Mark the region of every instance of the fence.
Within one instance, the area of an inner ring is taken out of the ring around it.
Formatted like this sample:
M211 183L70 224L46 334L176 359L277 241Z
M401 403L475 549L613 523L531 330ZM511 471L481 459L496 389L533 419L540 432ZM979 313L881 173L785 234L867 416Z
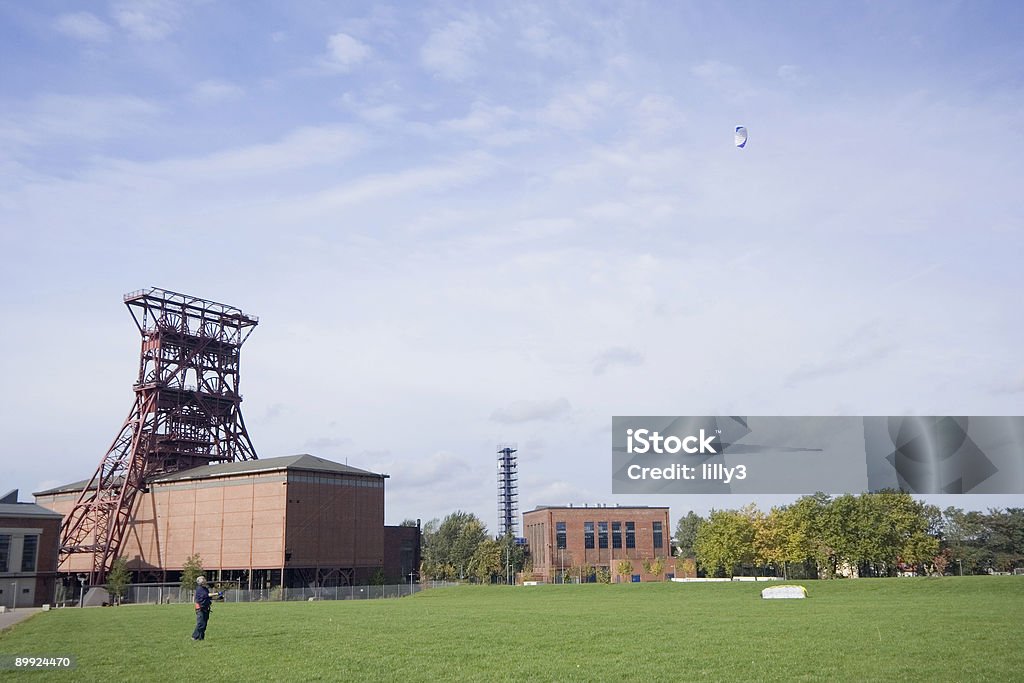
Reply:
M433 581L407 584L293 588L275 587L271 588L246 590L238 589L227 589L222 591L223 602L302 601L369 599L396 598L415 594L425 589L457 585L450 582ZM166 604L189 603L193 598L193 591L183 589L177 584L148 585L144 584L136 584L129 587L124 603L147 604Z

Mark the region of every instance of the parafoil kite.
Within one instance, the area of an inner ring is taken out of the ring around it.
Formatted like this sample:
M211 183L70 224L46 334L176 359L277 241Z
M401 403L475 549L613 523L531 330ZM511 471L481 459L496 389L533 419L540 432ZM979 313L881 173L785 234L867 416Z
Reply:
M745 147L748 138L747 129L742 126L737 126L735 129L735 146L741 149Z

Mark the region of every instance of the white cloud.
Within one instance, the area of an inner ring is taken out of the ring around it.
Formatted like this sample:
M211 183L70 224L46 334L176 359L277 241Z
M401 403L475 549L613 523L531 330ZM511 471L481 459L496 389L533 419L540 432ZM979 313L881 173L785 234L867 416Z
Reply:
M1011 379L1005 380L999 383L993 388L992 393L996 395L1024 394L1024 374L1019 374L1016 379Z
M300 128L291 132L278 141L251 145L217 152L201 157L170 159L153 163L111 162L97 179L98 183L113 181L115 177L163 178L178 183L190 184L229 181L235 178L277 173L324 164L335 163L350 156L363 145L363 139L355 130L342 126Z
M64 13L54 21L54 26L57 31L63 34L85 42L100 43L108 41L111 35L111 27L106 23L89 12Z
M642 96L630 113L631 122L643 133L656 135L676 133L685 125L687 118L673 98L660 94L647 94Z
M551 22L544 22L524 26L517 44L523 49L536 57L547 60L572 61L581 59L583 52L577 44L563 33L557 31Z
M156 41L164 39L176 30L181 19L181 6L174 0L118 0L111 8L112 15L119 26L137 38L146 41Z
M587 497L579 485L560 480L556 481L548 481L539 479L531 483L529 496L536 506L547 504L552 505L562 505L571 500L580 500Z
M442 78L450 80L463 80L472 76L477 72L479 53L484 43L484 28L481 22L475 18L451 21L441 28L431 33L422 48L420 54L422 63L429 71Z
M432 486L440 483L477 478L478 473L473 472L472 464L450 452L440 451L411 462L405 461L377 459L371 463L374 470L394 475L399 474L388 486L401 490Z
M537 118L542 124L570 130L583 130L607 112L616 97L608 83L597 81L558 94L538 113Z
M302 198L290 210L305 217L333 213L344 207L351 207L365 203L396 201L409 194L422 192L431 193L465 186L487 175L495 169L493 163L488 156L471 153L447 162L408 169L391 173L364 177L355 182L339 184L328 189Z
M507 106L493 106L476 100L471 106L470 112L463 118L446 120L441 125L453 131L465 133L489 133L503 125L514 116L514 111Z
M703 80L710 82L720 82L728 80L733 80L739 78L739 70L734 66L714 60L709 60L691 67L691 73Z
M744 100L754 95L757 91L749 82L737 66L713 60L709 60L694 66L690 69L691 73L710 87L719 92L727 98L733 100Z
M797 86L801 86L806 84L808 80L800 66L787 64L779 67L777 71L778 77L789 85Z
M328 62L334 67L340 70L347 71L365 61L371 54L370 47L353 37L345 33L337 33L327 38Z
M509 107L501 105L493 105L476 100L471 106L470 110L464 117L445 120L437 127L446 133L454 133L459 136L469 136L483 144L491 146L499 146L520 145L532 138L535 134L524 125L521 113Z
M226 81L214 79L209 79L197 83L193 88L190 96L193 101L204 103L212 103L228 101L238 99L243 96L245 92L243 88L237 84Z
M804 382L822 379L857 371L865 371L893 354L897 349L895 344L888 343L883 345L861 350L853 350L837 353L827 358L823 358L810 362L805 362L789 374L787 381L788 386L795 386Z
M593 363L593 374L598 375L604 374L607 369L614 366L631 366L635 367L641 365L644 359L643 354L636 350L631 348L621 347L611 347L600 354L596 357Z
M555 420L569 414L571 407L567 399L562 398L551 400L524 400L516 401L502 408L495 410L490 417L492 421L507 424L513 424L534 421L546 421Z
M21 111L11 111L5 115L0 115L0 140L17 145L39 146L51 143L56 139L89 141L93 142L115 138L129 132L136 132L143 129L162 110L156 104L138 97L127 95L93 96L78 96L58 94L43 94L34 99Z
M351 439L344 437L323 436L309 439L304 442L303 448L309 449L309 452L314 455L320 452L328 452L335 453L343 447L347 446L351 443Z

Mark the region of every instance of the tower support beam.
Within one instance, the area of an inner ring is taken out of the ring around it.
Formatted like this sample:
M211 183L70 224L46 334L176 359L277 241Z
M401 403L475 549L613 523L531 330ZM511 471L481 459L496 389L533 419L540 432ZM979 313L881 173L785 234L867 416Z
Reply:
M131 411L62 526L60 553L62 563L75 554L92 554L91 584L102 583L132 520L136 498L151 476L218 462L257 459L240 411L239 374L240 349L259 321L231 306L157 288L125 294L124 300L142 337L139 372L134 388L135 400Z

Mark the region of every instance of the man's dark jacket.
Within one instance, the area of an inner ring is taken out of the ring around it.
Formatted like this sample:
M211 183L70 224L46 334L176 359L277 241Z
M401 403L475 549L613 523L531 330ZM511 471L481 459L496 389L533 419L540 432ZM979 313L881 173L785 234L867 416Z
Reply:
M206 611L210 610L211 604L211 597L208 588L204 585L201 584L197 586L195 597L195 603L199 605L200 609Z

